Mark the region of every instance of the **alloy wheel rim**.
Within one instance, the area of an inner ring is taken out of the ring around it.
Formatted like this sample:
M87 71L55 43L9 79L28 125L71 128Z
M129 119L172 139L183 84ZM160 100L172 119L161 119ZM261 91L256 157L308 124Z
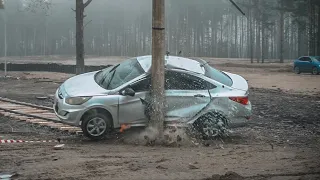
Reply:
M94 136L98 136L103 135L107 128L107 125L104 119L97 117L96 117L92 119L87 123L87 131L90 135Z
M297 67L295 67L295 73L299 73L299 68Z
M313 74L317 74L318 72L316 68L313 68Z
M203 131L206 136L210 137L214 137L218 136L219 132L219 130L215 128L214 128L207 127L203 128Z

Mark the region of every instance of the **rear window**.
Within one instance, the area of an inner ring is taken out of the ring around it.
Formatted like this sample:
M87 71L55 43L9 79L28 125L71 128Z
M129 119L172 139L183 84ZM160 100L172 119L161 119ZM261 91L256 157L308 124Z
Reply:
M223 84L228 86L232 86L233 82L231 78L227 75L221 71L218 70L214 68L207 64L205 66L204 64L205 72L205 76L217 81Z

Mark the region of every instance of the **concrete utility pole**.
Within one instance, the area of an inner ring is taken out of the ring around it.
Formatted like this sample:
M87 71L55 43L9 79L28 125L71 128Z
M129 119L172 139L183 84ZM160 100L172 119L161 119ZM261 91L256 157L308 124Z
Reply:
M150 126L155 128L158 130L159 136L163 136L165 112L164 106L165 107L164 81L164 68L165 46L165 0L153 0L152 7L153 8L152 13L152 65L151 72L152 76L151 101L151 105L152 109L151 113Z

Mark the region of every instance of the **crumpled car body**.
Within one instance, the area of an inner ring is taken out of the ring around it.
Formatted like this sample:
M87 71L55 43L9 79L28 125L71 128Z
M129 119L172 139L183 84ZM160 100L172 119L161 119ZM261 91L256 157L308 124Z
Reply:
M151 56L143 56L124 61L118 65L109 67L100 71L91 72L72 77L66 81L57 89L55 97L54 107L56 115L65 123L81 127L81 123L85 114L94 109L98 109L109 115L112 120L113 128L120 128L122 124L132 126L146 126L148 122L148 115L146 112L146 105L143 101L148 103L148 95L150 91L151 83ZM165 56L165 122L167 126L186 126L193 123L201 116L209 112L218 112L227 118L230 125L234 125L245 122L251 117L251 104L248 98L248 83L244 78L238 75L217 70L212 67L206 62L200 59L196 60L172 56ZM124 93L129 88L134 91L134 95L124 95Z

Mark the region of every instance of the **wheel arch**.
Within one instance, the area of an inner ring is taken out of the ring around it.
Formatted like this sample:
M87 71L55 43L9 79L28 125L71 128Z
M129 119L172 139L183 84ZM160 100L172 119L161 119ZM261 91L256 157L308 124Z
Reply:
M110 111L103 107L99 106L94 106L96 107L91 107L91 108L85 111L85 114L84 112L80 119L81 124L82 123L85 117L90 116L88 115L96 114L100 113L106 115L112 122L113 127L117 126L116 125L115 123L116 123L114 120L114 118L110 112Z
M317 65L313 65L312 68L312 73L313 75L313 70L316 69L317 71L318 72L314 75L319 75L320 73L318 69Z
M223 112L219 111L211 110L213 111L209 111L203 114L199 117L193 122L193 128L203 137L201 138L208 139L213 138L217 136L221 136L225 134L228 126L229 126L229 120L227 116ZM208 127L211 127L209 131L208 128Z
M208 115L209 114L219 114L223 116L227 119L229 120L229 116L221 109L217 108L218 109L210 109L206 111L205 111L197 116L198 117L193 118L192 121L189 121L188 124L192 124L204 116Z

